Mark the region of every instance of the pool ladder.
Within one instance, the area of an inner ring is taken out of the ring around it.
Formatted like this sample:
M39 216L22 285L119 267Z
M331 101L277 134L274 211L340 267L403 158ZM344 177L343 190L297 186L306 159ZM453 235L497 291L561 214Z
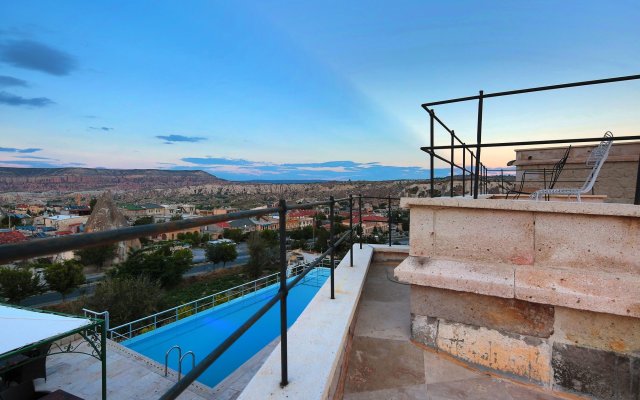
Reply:
M165 354L165 376L169 375L168 374L168 359L170 354L173 350L177 350L179 359L178 368L178 380L182 379L181 378L182 370L182 363L185 357L191 354L192 358L192 370L195 366L195 355L193 351L188 351L182 355L182 348L178 345L173 345Z

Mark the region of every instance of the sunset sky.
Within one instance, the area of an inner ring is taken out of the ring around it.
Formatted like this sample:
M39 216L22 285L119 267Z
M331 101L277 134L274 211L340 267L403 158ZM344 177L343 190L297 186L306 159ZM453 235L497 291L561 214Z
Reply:
M524 2L334 1L323 2L249 1L63 1L0 1L0 166L202 169L225 179L365 179L426 178L429 157L418 149L428 143L428 117L419 105L423 102L526 87L636 74L640 73L640 8L637 2L549 1ZM639 134L640 81L487 100L485 104L485 141L526 140L602 135L608 129L618 136ZM475 143L476 102L437 107L438 114L469 143ZM483 161L490 166L501 166L514 157L513 149L486 151ZM447 137L439 131L440 144L447 144Z

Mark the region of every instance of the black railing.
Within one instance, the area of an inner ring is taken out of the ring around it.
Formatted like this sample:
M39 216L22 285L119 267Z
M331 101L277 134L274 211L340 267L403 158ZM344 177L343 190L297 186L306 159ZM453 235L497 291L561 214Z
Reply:
M261 216L278 213L279 219L279 240L280 288L277 294L270 299L254 314L222 343L202 359L194 368L162 395L160 399L175 399L228 349L257 321L280 300L281 383L281 387L288 385L287 312L287 297L290 290L313 269L322 263L326 257L330 257L330 298L335 300L335 254L338 247L348 239L351 246L349 266L353 267L354 221L353 203L355 196L351 196L335 200L332 196L329 200L303 204L287 204L285 200L280 200L277 207L237 212L221 215L211 216L139 226L135 226L102 232L96 232L10 244L0 246L0 264L54 254L66 251L109 244L172 232L184 229L197 227L244 218ZM329 206L330 231L328 249L321 254L294 278L287 282L286 233L287 214L289 210L311 209L320 206ZM400 198L384 197L366 197L358 194L360 235L359 240L361 249L363 244L362 199L387 199L389 240L389 246L392 246L392 216L391 201ZM349 202L349 229L337 238L335 234L336 204Z
M465 179L468 172L472 181L472 195L476 200L479 194L486 193L488 180L488 170L481 161L481 149L491 147L504 147L599 142L603 137L587 138L563 139L486 143L482 142L483 115L484 99L528 93L578 87L635 80L640 79L640 75L625 76L595 80L561 84L485 94L482 90L477 96L469 96L440 101L430 102L422 104L423 109L428 112L430 117L430 145L420 148L430 156L430 173L431 197L435 196L435 179L434 160L437 159L443 162L451 168L450 181L453 189L454 168L462 172L463 186L462 196L466 195ZM437 116L432 107L436 106L474 100L478 101L476 140L476 144L467 144ZM450 135L450 145L435 146L435 121ZM640 204L640 159L639 161L634 204ZM633 136L618 136L611 139L617 141L640 140L640 135ZM455 150L462 150L462 165L455 162ZM436 153L442 150L449 150L448 157ZM466 159L467 151L469 155L469 168L467 168Z

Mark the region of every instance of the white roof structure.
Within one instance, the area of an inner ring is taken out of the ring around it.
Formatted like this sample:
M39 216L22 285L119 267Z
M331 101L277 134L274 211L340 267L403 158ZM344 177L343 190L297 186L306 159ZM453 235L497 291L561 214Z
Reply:
M34 311L2 305L0 305L0 352L0 356L6 353L34 343L36 343L47 339L93 323L90 319L63 316L44 312L40 312Z

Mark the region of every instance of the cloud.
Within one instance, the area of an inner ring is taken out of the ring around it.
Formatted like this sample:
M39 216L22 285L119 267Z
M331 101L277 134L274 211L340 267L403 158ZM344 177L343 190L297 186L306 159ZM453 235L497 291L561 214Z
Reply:
M232 180L255 180L259 179L280 180L384 180L407 179L426 179L428 175L428 169L420 166L396 166L384 165L378 162L359 163L352 161L333 161L313 163L273 163L240 159L208 157L184 157L181 161L191 165L182 165L172 166L171 169L202 169L222 178ZM436 170L436 176L445 176L449 169Z
M15 86L24 87L28 87L28 83L25 81L21 79L15 78L13 77L0 75L0 87L8 87Z
M39 168L59 168L77 166L83 166L86 164L80 163L53 163L48 161L36 160L0 160L0 165L3 165L11 167L16 167Z
M58 159L54 159L47 157L31 156L17 155L13 157L25 159L41 160L58 161L59 161Z
M3 104L13 106L23 106L40 107L44 107L55 103L50 99L45 97L31 98L27 98L9 93L4 91L0 91L0 104Z
M0 152L4 152L23 153L32 153L37 152L43 150L40 148L28 148L24 149L12 148L0 147Z
M76 60L71 55L38 42L30 40L15 40L3 45L0 49L0 60L11 65L16 67L39 71L54 75L60 76L67 75L77 67Z
M91 126L93 127L89 127L89 129L94 130L106 131L106 132L114 130L114 128L112 127L95 127Z
M159 135L155 137L162 140L164 140L167 144L170 142L197 142L207 140L206 138L201 137L189 136L177 135L171 134L173 135Z

